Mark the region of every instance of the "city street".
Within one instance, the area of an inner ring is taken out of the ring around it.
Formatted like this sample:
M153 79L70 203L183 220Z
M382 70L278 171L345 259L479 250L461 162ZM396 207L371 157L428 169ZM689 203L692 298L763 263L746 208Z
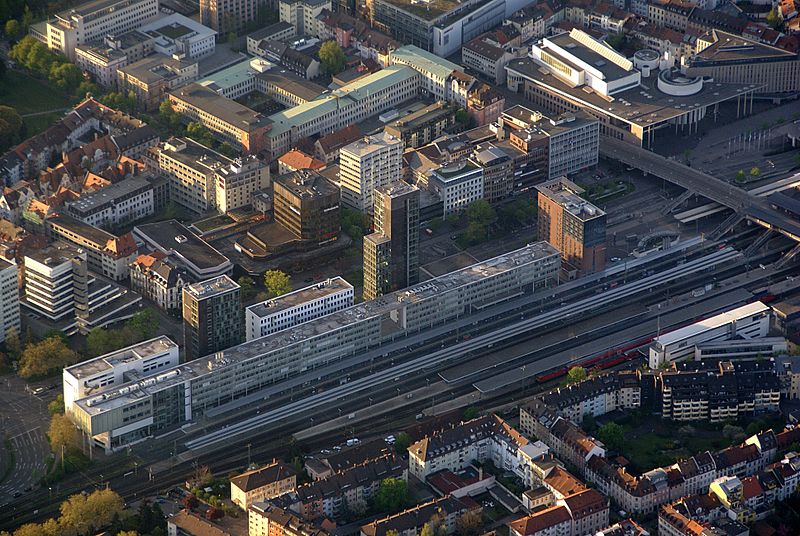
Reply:
M46 435L49 419L46 403L42 398L25 391L26 382L15 376L8 375L0 379L2 386L0 393L0 423L5 437L10 441L14 458L14 464L7 478L0 483L0 507L12 500L16 494L26 494L37 488L39 479L43 476L46 469L46 463L50 450ZM4 446L0 451L0 456L8 456ZM8 462L4 459L3 467ZM54 391L44 391L49 394Z

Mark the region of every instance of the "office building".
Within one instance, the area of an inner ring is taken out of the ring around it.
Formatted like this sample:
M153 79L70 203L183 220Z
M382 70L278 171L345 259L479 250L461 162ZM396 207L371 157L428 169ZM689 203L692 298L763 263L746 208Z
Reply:
M713 121L721 103L735 100L739 107L738 115L745 114L753 95L761 90L761 85L723 83L698 77L688 77L679 70L668 65L661 70L660 58L648 53L636 54L632 62L605 43L595 39L582 30L574 29L569 32L545 38L533 45L528 58L511 60L506 67L508 88L521 93L538 108L556 116L566 112L585 112L600 120L600 133L646 148L653 147L657 129L696 130L703 119Z
M372 22L379 29L387 33L400 42L414 45L443 58L451 55L459 50L463 44L501 24L505 18L525 7L529 2L522 0L467 0L462 2L455 0L445 0L420 6L415 0L370 0Z
M248 34L246 39L247 45L247 52L252 56L259 56L258 50L262 41L285 41L290 40L297 35L295 27L287 22L277 22Z
M245 309L245 320L246 340L248 341L269 335L344 309L353 305L354 301L354 287L341 277L338 276L250 306Z
M758 92L777 97L795 95L800 89L800 58L797 53L782 49L738 35L719 30L714 30L699 38L697 44L697 53L686 59L686 75L692 77L698 76L710 77L719 82L741 84L757 84L760 88Z
M500 125L508 131L508 139L512 145L524 152L532 152L535 147L542 147L546 156L546 168L543 173L538 173L537 178L552 180L562 176L567 176L590 168L598 164L599 154L600 122L586 113L564 113L552 118L523 106L517 105L502 112L500 119Z
M253 192L269 187L270 182L269 168L252 154L231 159L189 138L171 138L151 151L161 171L170 179L172 200L198 214L214 209L222 213L250 204Z
M322 14L323 10L331 11L331 0L279 0L279 14L280 22L284 22L292 25L295 29L297 35L317 35L317 18Z
M458 214L465 210L472 202L484 198L484 180L482 168L468 161L463 161L442 166L432 171L427 179L429 187L443 203L443 213L440 217L446 217L452 214Z
M123 389L132 383L105 393L103 399L87 398L74 402L73 421L99 445L109 451L123 447L131 436L152 435L202 417L204 413L270 386L281 389L277 383L324 364L333 364L343 359L369 359L369 351L390 340L394 340L468 314L476 307L551 287L557 282L560 263L558 252L546 242L539 242L394 293L374 301L369 301L239 345L165 371L151 382L140 381L135 396ZM137 404L151 415L123 422L131 407Z
M315 135L332 133L350 125L358 124L367 118L377 115L419 95L421 76L419 72L413 68L403 65L392 65L369 75L362 77L323 96L308 102L269 116L272 128L265 134L271 161L275 160L304 138Z
M21 332L20 315L20 302L18 276L17 265L0 258L0 343L2 343L10 332L14 332L19 336Z
M364 300L371 300L383 295L419 283L419 201L420 193L417 187L396 179L390 185L374 189L374 233L364 237L363 249L364 263Z
M84 45L78 45L75 49L75 64L83 71L90 74L95 83L106 88L116 87L117 81L117 71L128 64L129 60L126 54L119 50L103 45L88 44Z
M216 136L249 154L257 154L265 149L265 138L271 127L267 118L245 106L231 99L221 96L211 89L196 83L192 83L169 94L169 100L174 110L193 121L197 121L207 128Z
M765 338L768 333L772 309L760 302L755 302L731 310L682 328L660 335L654 340L649 349L649 365L651 369L657 369L667 364L678 361L691 360L695 358L695 347L704 343L725 341L736 338L747 339L754 339Z
M273 202L274 220L298 239L304 241L309 241L318 246L337 240L341 227L339 201L339 191L334 184L319 173L311 170L299 170L276 178L273 187L274 198Z
M455 108L442 101L424 107L388 124L385 128L385 132L401 140L405 148L416 148L426 145L444 134L446 130L455 125Z
M129 274L129 266L135 259L137 255L137 248L131 232L118 236L66 215L51 218L46 222L53 235L82 249L86 252L90 270L115 281L121 281L127 278Z
M213 54L215 47L217 32L199 23L192 19L178 13L174 13L160 17L154 21L142 26L138 29L153 38L155 51L164 55L198 59Z
M133 234L137 243L143 245L145 249L162 253L175 265L184 269L193 282L208 280L232 273L233 266L230 260L184 226L175 220L145 224L134 227Z
M372 213L374 205L373 193L375 189L383 187L398 179L401 175L402 162L403 142L390 134L383 132L377 135L364 137L340 149L340 165L339 169L340 177L341 197L343 205L364 213Z
M183 288L182 304L184 333L184 345L187 362L225 349L241 343L243 338L240 286L227 276L224 275L216 278L188 285Z
M274 459L272 462L262 467L245 472L230 479L231 501L246 512L254 503L266 501L293 491L296 487L297 473L292 466Z
M581 197L584 190L564 177L538 184L538 236L554 246L561 252L563 261L581 274L585 274L602 271L605 267L606 229L606 213Z
M166 99L170 91L197 79L198 75L198 65L196 60L190 59L181 59L161 54L155 54L121 67L117 70L117 88L124 93L133 92L136 96L138 104L148 111L156 111L161 103Z
M486 75L494 84L499 85L505 84L506 78L505 66L515 56L494 39L493 34L489 34L480 36L465 44L462 48L462 61L465 67L472 69L477 72Z
M70 411L73 406L73 402L79 399L100 394L104 391L137 378L153 375L164 369L177 366L180 362L178 345L166 336L160 336L81 362L63 369L62 376L64 402L66 410Z
M130 267L131 288L154 303L158 307L166 311L180 311L182 302L182 288L191 282L186 270L174 264L163 252L155 251L149 254L139 255Z
M483 198L490 203L496 203L511 195L514 189L516 177L515 161L504 149L488 142L483 144L479 144L470 158L470 162L482 169L483 177Z
M136 29L157 16L159 5L158 0L92 0L60 12L47 22L47 47L61 53L71 60L75 60L75 46L102 40L109 34L117 34Z
M132 317L134 305L141 301L140 297L113 283L99 278L89 271L91 264L91 252L60 240L44 248L26 253L24 260L24 296L21 300L21 305L40 317L40 321L50 328L72 335L79 332L86 335L94 327L103 327L120 319Z
M456 100L452 93L451 83L453 74L457 72L463 75L463 67L447 60L442 56L427 51L412 44L408 44L391 52L389 60L390 65L403 65L408 66L420 73L422 81L419 87L427 94L437 100L448 101Z
M214 30L221 35L226 35L232 32L242 34L246 29L248 22L257 20L260 5L265 7L266 3L255 0L199 0L201 24Z
M74 201L65 203L66 212L76 219L90 226L107 228L125 225L154 214L154 189L152 183L145 178L135 176L82 195Z

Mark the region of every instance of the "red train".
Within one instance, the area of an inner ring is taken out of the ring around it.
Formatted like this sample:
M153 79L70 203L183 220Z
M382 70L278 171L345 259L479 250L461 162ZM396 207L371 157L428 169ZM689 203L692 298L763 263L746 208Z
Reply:
M536 379L538 383L544 383L565 376L571 368L578 366L588 369L594 368L602 370L612 367L626 361L634 359L640 354L636 349L651 342L655 337L651 336L605 352L574 364L537 375Z

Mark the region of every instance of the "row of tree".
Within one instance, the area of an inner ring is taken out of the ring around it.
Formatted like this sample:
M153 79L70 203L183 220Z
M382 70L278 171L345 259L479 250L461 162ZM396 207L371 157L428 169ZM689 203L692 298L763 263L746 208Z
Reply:
M182 116L174 111L168 99L160 104L159 108L158 121L161 125L164 131L173 136L186 136L207 147L215 150L229 158L234 158L239 156L239 151L228 142L217 143L212 134L204 125L196 122L191 122L185 124Z
M96 86L85 80L81 71L77 66L69 62L65 56L52 52L43 44L28 34L12 47L9 56L16 63L41 77L47 79L52 85L69 94L84 94L96 90Z
M95 328L90 331L87 337L87 349L88 357L93 357L114 351L151 338L156 335L158 328L158 318L149 308L136 313L120 328L115 329L101 328Z

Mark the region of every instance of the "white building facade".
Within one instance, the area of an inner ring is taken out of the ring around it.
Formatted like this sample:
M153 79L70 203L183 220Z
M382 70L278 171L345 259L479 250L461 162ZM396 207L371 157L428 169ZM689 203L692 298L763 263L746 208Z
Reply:
M387 186L401 176L403 144L401 140L389 134L383 132L377 135L365 137L346 146L340 150L340 180L342 201L344 205L364 213L373 213L373 193L375 189Z
M19 293L17 269L17 265L0 259L0 342L5 341L7 335L13 331L18 335L20 334L20 314Z

